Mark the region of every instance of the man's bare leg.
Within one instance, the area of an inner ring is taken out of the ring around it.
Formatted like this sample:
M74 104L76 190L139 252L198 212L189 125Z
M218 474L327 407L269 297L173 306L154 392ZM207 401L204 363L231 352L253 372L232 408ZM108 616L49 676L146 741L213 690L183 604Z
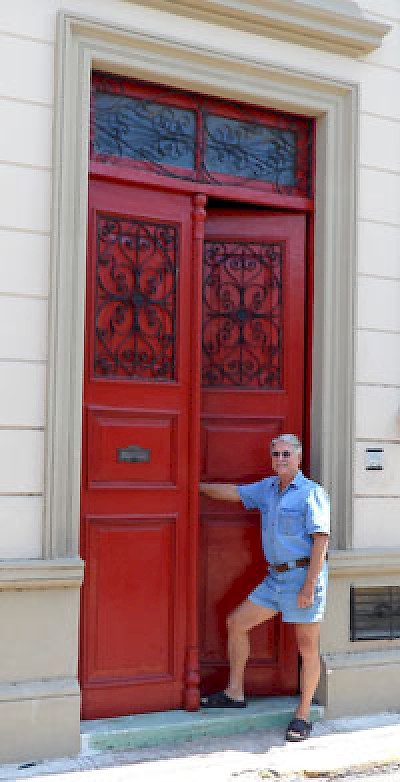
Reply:
M249 600L246 600L235 609L227 618L228 640L228 654L230 666L230 672L228 685L225 691L226 695L235 700L244 700L244 673L250 650L249 635L249 631L254 627L270 619L277 613L271 609L261 607L253 603Z
M320 675L320 654L319 649L320 627L320 623L310 623L308 624L296 624L295 629L298 648L302 661L300 676L300 700L295 716L308 722L311 703L319 681Z

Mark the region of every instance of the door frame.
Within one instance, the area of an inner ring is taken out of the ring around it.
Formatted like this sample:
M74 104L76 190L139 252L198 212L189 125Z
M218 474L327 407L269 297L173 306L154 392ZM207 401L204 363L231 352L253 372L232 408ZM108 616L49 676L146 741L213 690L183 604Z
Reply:
M58 18L56 101L54 137L54 163L51 283L50 291L45 508L43 523L43 557L79 559L80 480L81 476L81 430L85 289L90 75L93 68L225 98L316 117L316 190L314 287L312 366L311 451L310 467L313 478L322 482L331 494L334 523L332 548L350 548L352 533L352 451L354 350L353 341L354 283L356 264L356 196L358 149L359 84L334 80L311 71L304 73L216 48L190 44L176 35L123 27L101 20L60 12ZM198 204L200 216L205 206Z

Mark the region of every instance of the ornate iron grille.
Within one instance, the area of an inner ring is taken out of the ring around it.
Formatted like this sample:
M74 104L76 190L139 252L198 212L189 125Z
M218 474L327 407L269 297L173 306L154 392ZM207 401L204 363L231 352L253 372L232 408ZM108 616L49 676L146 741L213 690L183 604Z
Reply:
M277 191L284 186L292 188L296 185L297 135L294 131L246 122L215 115L208 115L204 123L205 133L205 167L210 172L256 180L262 180L273 183Z
M192 111L158 103L149 100L97 91L95 103L94 147L96 154L108 156L112 155L155 163L165 174L164 167L167 165L193 169L195 164L196 114Z
M96 287L94 371L97 376L136 378L146 380L173 380L175 376L177 277L179 252L178 241L178 231L175 226L102 215L97 215Z
M182 93L173 106L173 92L167 88L153 88L156 100L143 95L143 85L137 86L135 96L135 83L109 76L95 74L92 95L92 160L114 164L123 161L136 168L175 178L219 185L261 187L273 192L311 197L312 151L312 121L277 112L265 111L265 116L239 104L232 104L231 108L235 116L225 116L222 102L187 93L188 108L182 106Z
M206 241L204 251L203 278L203 387L234 386L278 389L282 384L282 277L283 243L228 241Z
M351 640L355 641L359 640L390 639L400 638L400 587L396 586L372 587L352 587L350 589L350 618Z

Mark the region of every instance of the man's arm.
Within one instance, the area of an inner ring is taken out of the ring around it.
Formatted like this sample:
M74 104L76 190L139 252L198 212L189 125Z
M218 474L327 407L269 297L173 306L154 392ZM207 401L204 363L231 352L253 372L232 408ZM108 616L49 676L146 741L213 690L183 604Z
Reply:
M313 544L311 552L310 562L306 578L303 586L298 595L298 608L306 608L312 605L314 600L314 592L316 583L323 566L326 556L329 538L328 534L322 533L313 533Z
M207 496L213 499L235 502L240 502L241 498L236 485L232 484L206 483L202 482L199 485L200 494Z

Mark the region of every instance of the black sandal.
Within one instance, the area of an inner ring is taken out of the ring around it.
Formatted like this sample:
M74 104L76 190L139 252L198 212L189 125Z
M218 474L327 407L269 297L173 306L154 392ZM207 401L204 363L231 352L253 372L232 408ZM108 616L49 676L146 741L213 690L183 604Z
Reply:
M305 740L309 738L312 730L312 723L307 721L299 718L292 719L287 728L285 737L287 741L301 741Z
M248 705L245 700L237 700L233 699L227 695L224 691L220 691L206 696L202 696L200 699L200 706L204 708L244 708Z

